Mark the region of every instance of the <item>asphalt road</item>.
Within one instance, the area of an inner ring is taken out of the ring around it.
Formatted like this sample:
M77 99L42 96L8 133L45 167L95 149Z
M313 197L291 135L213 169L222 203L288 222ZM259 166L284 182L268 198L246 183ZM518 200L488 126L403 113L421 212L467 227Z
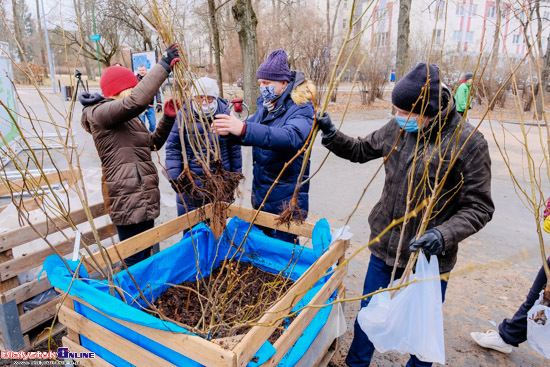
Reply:
M507 168L498 150L488 122L484 122L479 129L489 141L492 163L492 191L496 209L493 219L485 228L462 243L455 277L451 278L447 299L444 305L446 337L446 348L448 365L483 366L487 365L522 366L538 366L544 364L544 359L524 344L509 356L483 350L469 340L468 332L491 328L491 320L497 323L504 317L510 317L522 301L541 263L533 215L523 204L515 190ZM383 169L376 177L361 203L356 204L365 186L381 164L381 160L358 165L331 155L311 183L309 222L326 217L333 228L341 227L356 205L357 211L349 222L353 234L351 251L368 241L369 229L367 222L368 214L380 196L384 177ZM99 168L99 161L91 136L80 127L80 105L77 103L73 120L81 166L86 171ZM370 254L366 249L350 262L349 273L345 281L347 288L347 296L352 297L360 294ZM526 162L520 142L510 138L511 134L519 134L518 124L505 124L509 156L516 171ZM366 120L344 120L343 131L352 136L364 136L382 126L387 120ZM251 148L243 146L243 166L246 179L241 186L242 196L237 200L237 204L249 207L252 171ZM163 194L163 205L157 223L164 222L176 216L175 197L166 179L161 179L161 190ZM47 112L36 91L22 88L19 92L25 105L32 108L32 113L41 118L46 118ZM405 363L406 358L396 354L388 353L384 355L376 355L374 365L389 366ZM54 107L63 112L59 115L54 114L54 119L62 125L66 123L62 117L69 105L47 91L43 91ZM328 151L317 140L312 155L312 173L317 169ZM347 331L343 339L343 346L334 360L334 365L341 365L351 338L351 332ZM349 330L358 309L358 302L346 304L346 315ZM54 158L61 168L66 167L65 157L57 153ZM530 188L526 175L519 175L518 181L520 185ZM529 136L530 142L537 142L538 135L533 130ZM174 238L161 243L162 248L176 242ZM51 125L41 124L45 132L54 131ZM502 131L497 134L497 141L503 142ZM164 149L160 153L160 160L164 163ZM474 265L473 269L460 271L469 265ZM489 268L482 267L492 262L494 266ZM543 192L550 192L547 187L543 187Z

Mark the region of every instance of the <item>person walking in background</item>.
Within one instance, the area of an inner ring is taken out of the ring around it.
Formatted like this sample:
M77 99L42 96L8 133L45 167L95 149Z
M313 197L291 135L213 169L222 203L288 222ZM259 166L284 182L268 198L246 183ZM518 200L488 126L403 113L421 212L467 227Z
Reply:
M151 99L145 111L139 116L145 125L147 119L149 125L149 131L154 133L156 126L156 117L155 112L162 112L162 93L159 86L159 88ZM138 82L141 82L148 72L146 67L143 65L138 66L138 74L136 75ZM156 101L156 108L155 105L155 99Z
M473 75L472 73L466 73L463 78L462 82L457 89L455 96L456 109L458 113L462 116L467 110L471 108L471 99L470 94Z
M192 120L196 128L190 132L184 123L184 139L189 168L200 177L204 177L203 171L189 142L189 134L204 136L204 128L201 119L208 124L212 124L212 116L219 114L229 114L230 112L227 100L219 97L219 89L216 80L205 77L195 81L191 91L192 93L191 110L184 110L180 112L185 114L187 118ZM174 190L178 193L176 196L178 217L194 209L208 204L207 198L192 198L181 190L181 196L174 186L183 170L182 144L181 143L178 124L174 124L167 141L165 166L171 179ZM242 165L241 146L226 138L220 138L219 143L220 153L223 169L228 172L242 172ZM207 146L203 144L202 148L204 156L207 156ZM212 135L208 134L212 146ZM196 181L196 185L201 185L201 181Z
M513 347L517 347L527 340L527 319L528 313L538 299L541 292L546 287L548 280L543 266L541 267L530 289L524 302L515 313L511 319L504 319L498 327L498 331L494 330L489 330L485 333L479 332L471 332L470 335L475 342L482 347L495 350L504 353L512 353ZM543 229L550 234L550 200L549 198L544 213L544 222ZM548 265L550 268L550 256L547 260Z
M302 72L290 70L287 64L287 53L283 50L274 50L257 70L257 78L260 85L260 96L257 100L257 112L244 122L232 115L222 114L215 115L214 126L219 135L233 135L240 144L253 146L253 164L252 205L256 210L266 198L262 210L274 214L280 214L292 199L304 157L300 156L289 165L267 198L267 193L285 164L291 160L305 143L312 128L314 113L312 101L316 91L313 82L307 80ZM309 182L300 187L297 205L306 218L309 205L308 198ZM282 231L266 228L261 228L268 236L288 242L297 241L297 236ZM309 162L308 160L304 180L309 177Z
M405 216L408 203L413 207L425 199L435 185L450 171L427 225L427 229L421 236L417 237L422 215L411 217L405 227L395 226L369 246L371 254L364 282L363 296L389 285L393 268L397 261L396 279L400 278L412 253L422 248L428 259L431 255L437 255L441 274L448 274L456 264L459 242L479 231L492 217L494 206L491 197L491 165L487 142L479 131L475 131L473 126L461 119L456 110L451 91L440 83L439 68L434 64L419 63L397 82L392 92L392 102L397 111L394 118L379 129L363 138L350 137L337 130L327 113L316 118L322 133L322 144L336 155L352 162L363 163L384 157L385 179L382 196L369 215L370 241L378 237L392 222ZM368 366L376 349L356 319L354 327L354 338L346 359L347 366ZM431 366L430 362L425 362L412 355L406 366ZM464 149L453 166L449 166L454 151L465 144ZM442 279L441 286L443 301L447 287L447 281ZM397 251L401 235L405 245L397 258ZM361 307L367 307L371 297L361 300ZM412 187L411 198L407 197L409 183ZM430 90L423 94L426 84Z
M159 128L152 133L148 131L138 116L147 107L162 83L168 76L174 64L179 61L178 45L172 45L164 53L162 58L139 84L135 75L128 69L116 65L105 69L100 80L100 86L103 94L83 92L78 98L83 106L81 123L84 129L92 135L101 162L103 174L102 181L104 198L112 223L116 226L120 242L154 227L154 219L160 215L160 201L159 180L156 167L151 158L151 151L160 149L166 141L174 123L176 114L173 101L169 99L165 104L165 113L159 124ZM150 256L151 248L132 255L124 260L128 267Z

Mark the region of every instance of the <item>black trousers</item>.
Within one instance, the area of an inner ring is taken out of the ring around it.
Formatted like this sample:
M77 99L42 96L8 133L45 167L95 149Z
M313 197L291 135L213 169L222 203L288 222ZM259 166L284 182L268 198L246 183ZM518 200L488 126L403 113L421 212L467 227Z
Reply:
M511 319L504 319L503 321L499 326L499 334L505 342L516 347L521 343L527 340L527 312L531 309L538 298L541 291L546 286L547 280L543 267L542 266L528 294L526 299ZM549 265L550 267L550 260L547 260Z
M152 228L154 228L154 220L150 220L144 222L128 225L116 226L120 242L121 241L125 240ZM126 258L125 261L126 265L129 267L151 256L151 252L153 248L152 246L148 248Z

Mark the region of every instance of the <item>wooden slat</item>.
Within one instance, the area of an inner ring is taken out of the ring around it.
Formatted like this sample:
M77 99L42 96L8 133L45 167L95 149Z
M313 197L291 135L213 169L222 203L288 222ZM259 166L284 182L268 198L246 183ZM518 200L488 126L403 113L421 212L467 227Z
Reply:
M19 282L17 278L13 278L5 281L0 281L0 292L4 293L9 290L19 285ZM0 264L3 263L10 261L14 258L13 255L12 250L6 250L8 251L4 251L0 252ZM8 302L8 301L4 295L3 293L1 297L0 296L0 301L3 303Z
M43 342L47 342L48 339L50 334L50 329L48 328L52 325L48 325L50 326L44 328L38 335L31 337L32 341L30 341L29 350L35 349L37 346ZM66 327L60 323L56 322L51 333L52 339L57 335L60 333L65 331Z
M21 328L22 332L25 333L39 325L50 319L55 315L56 311L56 305L60 302L60 298L58 297L20 316L20 320Z
M25 191L29 190L33 190L41 187L46 185L46 182L53 184L59 183L63 181L68 181L70 185L74 181L72 177L71 171L72 170L68 169L57 172L52 172L45 174L46 179L41 176L35 176L29 177L25 179L10 180L9 188L7 182L0 182L0 196L9 195L13 192L21 193L25 187ZM25 186L25 181L27 181Z
M93 359L78 359L79 366L89 367L87 366L94 367L110 367L114 366L107 362L99 356L95 355ZM69 348L70 351L74 353L90 353L90 351L66 337L63 337L62 340L63 346Z
M260 212L255 220L254 224L263 226L309 238L311 238L314 225L306 222L302 224L290 223L290 226L284 225L277 225L276 221L279 216L270 213ZM232 204L228 209L227 214L230 217L236 216L243 220L251 222L256 212L256 210L241 207Z
M45 273L40 278L40 282L37 280L30 281L6 291L3 293L4 303L9 301L15 299L16 303L19 304L28 299L50 288L52 288ZM17 280L17 278L13 278L8 281Z
M327 271L342 255L345 250L345 241L337 241L299 278L283 297L262 316L257 324L273 324L273 326L255 326L247 333L243 339L233 350L237 355L237 366L245 366L282 321L274 322L274 320L288 314L291 310L307 292Z
M262 366L276 366L294 344L320 310L320 308L306 308L294 319L290 325L274 344L274 348L278 351ZM346 275L347 271L347 265L337 270L325 284L316 294L307 305L324 305L326 302L342 282Z
M176 218L169 221L144 232L138 235L118 243L107 248L108 253L111 259L115 262L119 260L115 245L122 258L126 258L180 232L201 222L203 219L199 210L193 210L187 214ZM98 264L103 268L104 262L102 257L97 251L94 256ZM86 258L87 262L91 262L89 254ZM87 267L88 273L92 270ZM211 206L208 203L207 207Z
M194 335L164 331L128 322L123 320L110 318L114 321L136 332L149 338L166 347L184 355L193 360L206 366L219 367L225 366L229 367L235 365L235 354L221 347L198 336ZM108 317L106 314L77 297L69 296L72 299Z
M74 342L79 344L80 340L79 336L77 332L69 328L67 330L67 337ZM74 311L74 301L70 298L67 296L64 301L63 304L64 306L73 311ZM59 291L57 288L55 290ZM62 298L64 295L63 293Z
M10 260L0 264L0 280L6 280L15 276L25 271L27 271L41 265L47 257L55 253L49 246L43 249L12 260ZM57 251L63 256L71 253L74 247L74 236L70 236L69 239L58 243L54 245ZM103 240L117 234L116 227L112 224L108 224L97 229L100 239ZM93 238L93 232L91 230L82 234L89 238Z
M69 223L59 218L57 218L52 221L48 220L35 224L34 229L30 226L27 226L0 233L0 252L4 251L28 242L41 238L41 236L35 232L35 230L44 235L54 233L59 229L61 230L69 227ZM104 203L100 202L92 205L89 208L93 218L96 218L106 214ZM72 219L75 224L79 224L88 221L84 209L80 209L70 214Z
M20 203L21 207L25 208L25 211L32 211L39 208L39 206L37 202L42 203L43 201L43 197L39 197L33 198L31 196L31 198L24 200ZM10 205L8 204L0 207L0 213Z
M107 349L121 358L137 366L174 366L173 364L164 359L159 357L122 337L112 332L98 324L86 318L65 306L61 306L59 313L59 319L67 328L72 329L79 334L89 339L99 345Z

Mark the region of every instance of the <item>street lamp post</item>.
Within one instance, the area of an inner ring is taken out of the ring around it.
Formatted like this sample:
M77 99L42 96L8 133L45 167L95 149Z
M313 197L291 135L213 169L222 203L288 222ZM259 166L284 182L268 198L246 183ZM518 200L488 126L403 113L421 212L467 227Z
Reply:
M50 78L51 80L53 93L56 93L55 77L55 73L54 68L50 46L48 33L45 15L43 0L41 0L42 14L42 20L44 25L44 29L46 45L48 57L49 65Z

